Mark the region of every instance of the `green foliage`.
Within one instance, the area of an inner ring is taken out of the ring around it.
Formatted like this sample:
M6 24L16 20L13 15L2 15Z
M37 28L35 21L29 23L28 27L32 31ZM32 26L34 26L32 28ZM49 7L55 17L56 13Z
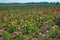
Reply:
M5 32L2 33L3 39L6 40L12 40L11 35L11 34L5 31Z
M60 17L57 19L56 20L55 24L58 25L60 24Z
M56 19L54 15L47 15L49 16L45 17L45 20L49 22L52 22L53 20L57 20Z
M48 5L39 5L39 6L34 5L29 7L29 6L22 6L20 7L20 5L17 4L15 5L12 4L13 5L7 4L6 6L8 5L8 6L14 6L11 8L11 7L7 7L7 10L6 7L4 6L4 8L3 8L3 4L2 7L0 7L0 9L2 9L2 10L0 10L0 12L1 14L0 15L0 19L2 20L2 24L0 23L0 28L1 29L0 32L3 38L6 40L16 40L17 39L17 40L31 40L30 38L32 37L33 40L35 40L34 38L36 38L37 37L38 38L38 36L42 37L43 40L50 40L56 37L57 34L60 34L60 28L59 27L57 27L58 24L60 24L60 18L56 19L56 16L59 15L60 16L60 13L58 13L59 11L58 10L60 10L59 6L58 8L57 7L55 8L56 5L55 6L54 5L49 5L49 8ZM1 16L3 19L1 19ZM3 17L2 14L3 14ZM45 6L47 6L45 7ZM55 7L53 8L53 7ZM5 19L3 20L3 19ZM3 22L3 21L5 21ZM10 21L12 21L10 22ZM13 23L11 24L11 23ZM55 24L57 24L55 25ZM28 5L28 4L27 4ZM17 5L17 6L16 6ZM19 6L19 7L18 6ZM50 8L51 7L51 8ZM56 10L57 10L57 11ZM57 14L58 13L58 14ZM55 20L55 21L54 21ZM52 26L53 26L53 27ZM3 32L2 32L3 31Z
M16 30L17 26L13 24L12 24L8 26L8 30L6 30L10 33L11 33Z
M58 28L55 30L53 30L47 33L45 37L44 36L43 40L48 40L55 39L58 34L60 34L60 30Z

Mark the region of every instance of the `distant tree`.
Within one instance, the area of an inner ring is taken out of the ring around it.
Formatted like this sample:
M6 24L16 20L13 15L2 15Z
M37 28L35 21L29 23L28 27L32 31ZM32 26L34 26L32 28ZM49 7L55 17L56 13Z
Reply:
M56 2L56 4L59 4L59 2Z

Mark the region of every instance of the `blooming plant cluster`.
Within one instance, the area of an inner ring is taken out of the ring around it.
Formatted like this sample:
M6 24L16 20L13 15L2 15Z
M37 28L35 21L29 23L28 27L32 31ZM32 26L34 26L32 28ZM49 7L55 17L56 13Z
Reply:
M60 35L60 8L52 8L54 7L50 8L41 8L35 7L37 8L33 7L35 8L31 7L28 7L30 8L26 7L26 8L22 9L24 8L20 9L15 9L17 10L13 9L0 11L0 37L1 35L0 40L2 36L2 40L56 40L57 35ZM32 9L31 10L31 8L32 8Z

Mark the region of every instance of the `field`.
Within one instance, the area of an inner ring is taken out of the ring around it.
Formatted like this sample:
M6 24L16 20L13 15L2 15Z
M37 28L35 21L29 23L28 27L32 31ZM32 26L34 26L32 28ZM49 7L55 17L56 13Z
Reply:
M5 6L0 4L0 40L60 40L60 5L54 5L53 4L51 5L46 4L48 5L30 5L16 6L12 5L14 6L9 5L11 6Z

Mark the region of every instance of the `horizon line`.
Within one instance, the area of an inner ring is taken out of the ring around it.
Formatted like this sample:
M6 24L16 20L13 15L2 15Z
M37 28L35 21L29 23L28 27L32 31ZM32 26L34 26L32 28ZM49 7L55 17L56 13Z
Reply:
M0 2L3 3L41 3L39 2ZM54 2L47 2L50 3L54 3ZM56 3L58 2L55 2L55 4ZM59 1L59 3L60 3L60 2Z

